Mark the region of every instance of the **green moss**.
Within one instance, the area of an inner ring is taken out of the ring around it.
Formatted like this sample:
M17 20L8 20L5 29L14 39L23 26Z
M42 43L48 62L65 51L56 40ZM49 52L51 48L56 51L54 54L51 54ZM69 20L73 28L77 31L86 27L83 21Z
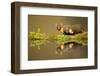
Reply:
M87 38L88 34L87 32L84 32L79 34L73 35L59 35L55 36L55 40L58 44L62 43L75 42L80 44L87 45L88 40L87 42L88 38L88 36Z
M29 35L29 39L37 40L46 39L47 39L48 36L45 34L33 32L30 32Z

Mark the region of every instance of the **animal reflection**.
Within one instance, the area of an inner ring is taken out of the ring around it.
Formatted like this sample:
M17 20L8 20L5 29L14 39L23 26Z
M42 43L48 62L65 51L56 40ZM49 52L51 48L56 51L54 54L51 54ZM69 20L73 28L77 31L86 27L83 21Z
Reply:
M74 42L71 42L67 43L61 44L57 46L56 54L63 55L65 52L72 51L74 50L72 49L76 50L80 50L82 45L83 44L79 44Z

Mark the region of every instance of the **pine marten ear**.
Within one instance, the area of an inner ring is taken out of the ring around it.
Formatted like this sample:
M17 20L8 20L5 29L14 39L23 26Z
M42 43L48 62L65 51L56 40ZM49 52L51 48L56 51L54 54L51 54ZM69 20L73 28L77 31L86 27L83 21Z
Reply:
M56 22L56 26L57 30L61 31L59 30L61 30L62 27L63 29L64 25L63 23L57 24Z

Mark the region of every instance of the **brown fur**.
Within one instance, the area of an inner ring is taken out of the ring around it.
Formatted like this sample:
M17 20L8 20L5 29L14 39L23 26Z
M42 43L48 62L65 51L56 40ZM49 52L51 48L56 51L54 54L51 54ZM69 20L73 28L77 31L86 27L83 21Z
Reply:
M66 26L62 24L56 24L56 27L58 31L62 31L60 30L63 29L63 34L68 35L72 35L76 34L81 33L84 31L81 26L80 24L70 25L66 25ZM69 31L70 28L72 31L72 33L70 32Z

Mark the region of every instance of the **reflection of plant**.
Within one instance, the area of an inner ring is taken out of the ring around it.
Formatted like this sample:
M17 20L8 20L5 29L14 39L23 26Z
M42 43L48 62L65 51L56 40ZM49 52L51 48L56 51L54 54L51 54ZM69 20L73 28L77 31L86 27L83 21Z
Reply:
M47 40L30 40L31 46L39 46L47 43Z
M33 46L37 46L38 48L39 49L40 49L40 45L43 45L49 42L46 40L30 40L30 46L32 47Z
M75 35L74 41L76 41L78 43L85 45L87 45L88 41L88 33L86 32L83 33Z

